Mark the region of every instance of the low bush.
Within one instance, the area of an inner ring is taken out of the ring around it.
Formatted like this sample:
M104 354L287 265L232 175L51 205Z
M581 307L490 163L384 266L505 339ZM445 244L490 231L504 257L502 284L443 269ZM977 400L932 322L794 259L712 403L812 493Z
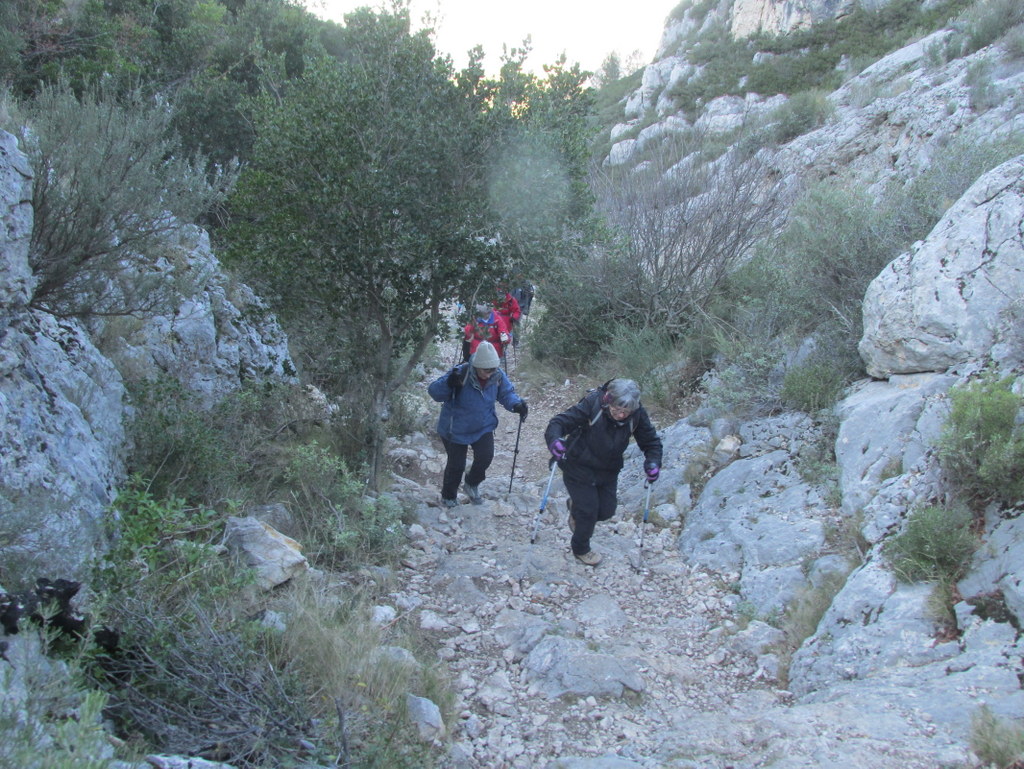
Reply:
M109 737L102 723L106 698L101 691L79 691L67 678L67 670L48 663L45 670L21 671L28 674L23 698L7 692L0 702L0 766L22 769L107 769L113 764L105 756L110 754Z
M399 554L404 535L401 507L387 495L374 498L364 497L364 485L349 468L345 461L327 448L316 443L295 446L290 452L288 463L284 469L279 495L290 497L289 505L298 524L308 557L320 566L341 568L351 564L393 562Z
M834 114L835 109L824 91L804 91L795 94L775 112L773 138L777 143L782 144L821 126Z
M1024 23L1024 8L1018 0L983 0L972 6L956 20L955 26L961 33L963 37L960 55L966 56L987 46L999 39L1010 29L1019 24Z
M264 663L263 631L250 622L252 574L221 553L218 547L226 517L206 509L188 507L183 500L154 498L139 477L121 491L109 511L107 522L113 543L96 567L91 586L96 593L93 617L99 632L85 672L91 683L105 691L109 699L106 711L123 740L145 744L151 750L209 757L250 766L277 764L293 752L298 741L312 732L298 692L286 675Z
M951 409L939 441L939 459L944 470L968 502L979 505L992 500L1011 505L1024 497L1024 430L1017 422L1024 400L1012 390L1013 378L998 378L992 373L950 391Z
M973 139L956 139L947 143L933 157L927 168L907 184L887 190L882 208L888 211L889 225L892 229L896 250L903 250L913 242L925 238L942 216L983 173L1024 152L1024 136L1018 133L997 140L979 142Z
M984 112L998 105L1001 100L1000 90L994 82L993 73L993 66L989 60L979 60L969 64L964 80L968 87L969 104L973 110L980 113Z
M1020 765L1024 758L1024 727L1005 722L997 717L987 705L982 705L972 716L970 742L971 748L985 766L997 769L1009 769Z
M783 379L781 398L784 405L813 415L833 405L847 382L846 372L830 361L811 361L788 369Z
M908 582L935 581L942 583L953 583L963 575L977 547L977 540L971 530L972 518L970 511L962 507L927 506L911 512L902 531L890 540L885 547L885 552L894 571L900 579Z
M43 86L35 97L15 107L3 126L19 134L34 171L32 202L34 216L29 258L36 281L31 303L56 315L136 314L156 311L167 293L153 285L144 266L157 261L167 235L183 223L191 223L223 198L237 176L232 168L208 176L205 159L184 157L178 141L170 132L171 111L166 104L136 96L120 97L104 87L88 88L78 96L67 82Z
M634 329L624 325L617 327L604 351L612 360L604 370L615 372L617 376L634 379L641 386L645 402L650 403L665 401L672 388L663 375L659 377L658 370L673 359L674 347L670 338L660 330L650 328Z
M455 699L445 680L443 667L432 652L427 654L429 662L420 661L424 645L417 623L401 615L384 625L369 620L376 599L371 586L346 590L340 595L323 591L311 582L303 582L287 588L288 632L275 635L270 644L271 658L277 666L292 670L308 685L308 699L313 717L332 733L345 735L349 752L338 765L403 769L433 765L428 759L430 748L420 740L406 717L405 696L409 693L428 698L440 707L447 723Z

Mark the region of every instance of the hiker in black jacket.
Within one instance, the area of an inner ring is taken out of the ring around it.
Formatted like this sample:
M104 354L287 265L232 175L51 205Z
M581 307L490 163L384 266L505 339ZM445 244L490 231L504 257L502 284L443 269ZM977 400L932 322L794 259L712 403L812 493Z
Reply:
M648 482L653 483L658 477L662 460L662 443L646 411L640 402L640 387L631 379L614 379L589 393L575 405L551 419L545 431L545 440L552 455L562 469L564 483L569 494L569 526L572 531L571 548L576 558L586 565L595 566L601 561L601 555L590 549L590 540L597 522L613 518L617 503L617 480L623 465L623 456L632 435L645 456L644 468Z

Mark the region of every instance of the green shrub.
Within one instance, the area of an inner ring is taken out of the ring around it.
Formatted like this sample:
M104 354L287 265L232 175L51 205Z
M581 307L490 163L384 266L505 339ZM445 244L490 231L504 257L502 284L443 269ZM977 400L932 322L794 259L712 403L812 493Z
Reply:
M291 447L280 493L290 495L292 510L300 527L304 545L311 559L319 564L336 567L355 564L393 562L400 553L404 534L401 508L391 497L381 496L374 499L364 496L364 485L349 468L345 461L327 448L316 443Z
M1024 497L1024 435L1017 421L1023 399L1012 391L1013 380L988 374L965 385L953 389L950 394L951 410L939 441L939 456L942 467L967 500L976 504L991 500L1011 504Z
M656 370L672 359L674 348L671 340L662 330L649 328L641 329L633 329L626 325L619 325L613 332L610 340L603 351L612 358L613 362L610 367L618 376L632 378L641 386L646 402L652 402L665 397L668 387L663 378L657 375Z
M957 21L955 26L964 35L960 56L967 56L993 43L1005 34L1007 30L1024 21L1024 8L1018 0L982 0L969 8Z
M775 112L774 140L780 144L785 143L822 125L834 114L835 109L824 91L804 91L795 94Z
M157 497L179 497L211 504L236 496L246 464L239 433L225 429L227 425L218 419L211 410L202 408L197 396L169 377L130 384L137 415L131 426L134 449L129 461L131 471L149 479L151 492Z
M136 590L146 580L150 590L161 592L164 603L186 601L195 589L207 592L219 581L235 587L249 577L241 572L236 577L228 573L213 554L215 542L221 537L225 517L205 508L190 507L180 498L158 498L152 495L146 482L140 476L132 476L106 512L105 525L110 542L106 556L96 565L95 588L99 591L114 593Z
M781 395L782 403L788 407L814 414L835 404L841 391L847 382L846 372L831 361L810 361L805 364L788 369L783 380Z
M79 98L66 82L42 87L38 95L13 113L5 127L18 134L34 170L32 201L34 216L29 258L37 281L31 303L59 315L155 313L165 300L164 291L154 284L148 268L160 257L167 235L183 223L190 223L222 198L236 176L230 171L207 176L203 158L182 158L177 140L169 135L170 110L165 105L137 97L120 99L102 88L86 90Z
M965 77L965 82L968 86L969 103L972 109L980 113L997 106L1000 101L1000 92L993 79L993 66L989 60L979 60L969 64Z
M886 544L885 552L897 576L906 582L933 581L952 583L959 579L964 573L977 546L977 540L971 530L972 516L969 510L955 506L951 507L929 506L911 512L904 529Z
M836 346L854 349L862 333L862 302L867 286L899 251L876 200L861 187L837 182L822 182L808 190L792 209L789 223L775 245L778 253L778 273L785 278L777 281L775 290L787 292L786 304L797 307L804 317L815 319L817 324L828 319L840 329Z
M0 701L0 766L22 769L108 769L112 764L112 760L102 757L110 754L109 737L102 723L107 698L102 692L95 690L88 691L78 688L72 677L78 674L77 664L61 665L45 660L41 655L27 654L18 659L19 670L16 674L9 664L4 666L3 696ZM21 680L13 682L15 675Z
M1008 54L1011 59L1018 61L1024 59L1024 23L1014 28L1006 34L1005 45Z
M732 413L763 414L776 410L780 404L781 380L773 373L778 371L784 357L783 341L772 334L773 329L758 325L756 318L750 317L748 323L727 331L720 329L717 333L717 346L722 362L717 369L718 377L708 386L707 401L710 406Z
M994 714L987 705L983 705L972 714L970 742L971 748L985 766L997 769L1010 769L1024 759L1024 729L1019 725L1005 723Z
M887 190L882 208L888 211L887 226L891 229L897 250L903 250L913 242L925 238L948 208L984 173L1002 163L1024 152L1024 136L1018 133L999 140L980 142L974 139L956 139L945 144L932 158L927 169L908 183Z

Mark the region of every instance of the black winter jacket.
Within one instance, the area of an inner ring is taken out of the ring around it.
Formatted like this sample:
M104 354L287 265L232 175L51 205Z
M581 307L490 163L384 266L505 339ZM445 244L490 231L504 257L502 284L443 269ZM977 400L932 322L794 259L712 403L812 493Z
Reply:
M567 410L553 417L545 430L545 441L548 446L557 439L562 439L567 447L566 455L559 463L565 477L583 483L607 483L617 476L623 466L623 456L632 435L645 456L645 462L661 465L663 450L661 441L642 404L627 420L617 423L600 404L604 389L598 388Z

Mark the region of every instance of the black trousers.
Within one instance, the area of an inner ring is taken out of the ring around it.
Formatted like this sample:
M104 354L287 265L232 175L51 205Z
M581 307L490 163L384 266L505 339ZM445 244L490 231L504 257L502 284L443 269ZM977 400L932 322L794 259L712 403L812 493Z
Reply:
M494 457L494 434L491 432L484 435L471 445L455 443L446 439L441 438L447 454L447 463L444 471L441 495L443 499L455 500L465 470L469 448L473 448L473 460L469 470L465 475L466 484L478 486L485 478L485 474Z
M609 480L594 484L578 482L563 476L563 480L572 502L572 513L575 520L575 528L571 541L572 552L576 555L582 555L590 551L590 541L597 522L611 519L616 511L617 501L617 474Z

